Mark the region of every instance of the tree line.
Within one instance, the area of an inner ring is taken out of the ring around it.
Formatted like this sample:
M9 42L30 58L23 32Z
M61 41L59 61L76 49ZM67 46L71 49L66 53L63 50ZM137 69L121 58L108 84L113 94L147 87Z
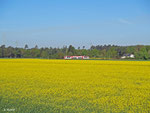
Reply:
M148 45L144 45L126 46L108 45L98 45L96 46L92 45L89 49L85 49L85 47L84 45L81 49L80 47L76 48L71 45L67 46L63 46L62 48L44 47L38 48L37 44L35 47L31 48L29 48L27 44L25 46L21 48L19 47L14 47L10 46L6 47L5 45L1 45L0 48L0 58L38 58L55 59L62 59L65 57L63 56L81 55L88 56L91 58L111 59L120 59L121 57L122 56L126 54L133 54L135 55L135 59L141 59L146 60L150 59L150 46Z

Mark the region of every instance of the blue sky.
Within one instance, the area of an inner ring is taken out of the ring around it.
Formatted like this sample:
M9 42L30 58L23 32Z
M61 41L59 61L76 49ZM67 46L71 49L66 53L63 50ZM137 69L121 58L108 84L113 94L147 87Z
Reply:
M24 47L25 43L29 45L29 47L34 47L36 44L40 47L60 47L71 44L75 46L75 47L82 46L90 47L92 45L102 45L106 44L125 45L134 45L139 44L150 45L150 0L0 0L0 45L4 44L8 46L15 46Z

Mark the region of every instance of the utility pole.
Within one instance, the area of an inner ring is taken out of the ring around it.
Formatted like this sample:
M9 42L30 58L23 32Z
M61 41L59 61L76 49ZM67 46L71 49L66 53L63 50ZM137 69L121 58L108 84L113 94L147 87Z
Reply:
M18 41L16 41L15 43L16 45L16 49L18 46Z
M6 45L5 44L6 35L4 31L2 34L2 45Z

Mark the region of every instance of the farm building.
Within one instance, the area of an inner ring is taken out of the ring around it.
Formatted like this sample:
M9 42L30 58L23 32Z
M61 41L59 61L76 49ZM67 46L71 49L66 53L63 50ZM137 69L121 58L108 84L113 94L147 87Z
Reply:
M134 54L126 54L121 57L122 59L129 58L135 58Z
M64 56L64 59L89 59L89 56Z

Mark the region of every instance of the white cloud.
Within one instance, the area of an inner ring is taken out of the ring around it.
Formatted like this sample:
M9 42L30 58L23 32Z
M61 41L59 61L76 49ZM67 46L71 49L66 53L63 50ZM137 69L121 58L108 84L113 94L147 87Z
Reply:
M131 24L133 23L125 19L119 18L121 19L118 19L119 22L125 24Z

